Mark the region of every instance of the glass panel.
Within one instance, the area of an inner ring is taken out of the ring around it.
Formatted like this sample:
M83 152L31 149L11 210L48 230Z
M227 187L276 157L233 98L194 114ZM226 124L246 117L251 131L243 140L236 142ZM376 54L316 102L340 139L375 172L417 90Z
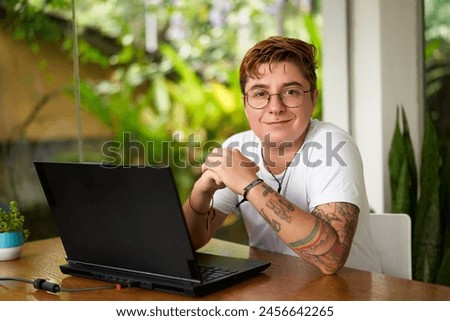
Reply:
M264 0L260 1L234 0L133 0L127 1L86 0L76 1L79 57L81 83L83 160L91 162L109 161L125 163L159 164L171 161L175 168L181 199L185 198L199 172L199 167L206 152L231 134L247 128L238 79L237 70L241 56L255 42L270 35L279 34L301 38L314 43L320 51L321 35L320 1L300 0ZM16 200L31 226L30 240L57 235L33 166L33 160L78 162L78 122L73 91L72 17L71 0L29 1L0 1L0 204L5 207L10 200ZM319 106L316 116L321 117Z

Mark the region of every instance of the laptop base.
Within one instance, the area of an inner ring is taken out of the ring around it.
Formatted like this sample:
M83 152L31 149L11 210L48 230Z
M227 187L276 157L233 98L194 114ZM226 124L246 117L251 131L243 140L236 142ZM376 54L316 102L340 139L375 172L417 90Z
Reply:
M263 271L269 267L270 263L263 264L261 261L220 256L201 253L197 253L198 263L207 265L211 262L220 262L221 266L229 267L230 269L239 268L245 266L254 265L254 269L249 269L247 273L241 273L229 274L220 279L216 279L212 282L196 283L198 282L188 282L184 280L173 280L167 281L167 279L154 276L141 275L134 273L128 273L124 271L119 271L109 268L96 267L74 263L68 263L60 266L61 273L73 276L97 280L111 283L120 284L122 288L136 287L169 293L188 296L202 296L217 291L217 286L225 288L251 277L255 277L255 274Z

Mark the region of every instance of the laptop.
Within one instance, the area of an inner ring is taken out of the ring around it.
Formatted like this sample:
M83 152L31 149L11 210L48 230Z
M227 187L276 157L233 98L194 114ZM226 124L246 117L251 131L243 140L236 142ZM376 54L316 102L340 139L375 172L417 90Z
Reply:
M74 276L90 278L132 286L186 295L199 296L223 289L263 271L269 267L270 263L257 260L218 256L194 251L184 218L174 178L170 167L149 167L109 165L90 163L65 163L36 161L34 164L45 195L53 216L66 253L66 264L59 266L62 273Z

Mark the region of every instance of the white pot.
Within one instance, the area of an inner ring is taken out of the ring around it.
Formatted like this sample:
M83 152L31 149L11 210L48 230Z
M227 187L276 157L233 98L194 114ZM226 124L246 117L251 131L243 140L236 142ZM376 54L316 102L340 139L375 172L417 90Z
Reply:
M21 246L5 248L0 248L0 261L5 261L17 259L21 254L23 249L23 245L19 245Z

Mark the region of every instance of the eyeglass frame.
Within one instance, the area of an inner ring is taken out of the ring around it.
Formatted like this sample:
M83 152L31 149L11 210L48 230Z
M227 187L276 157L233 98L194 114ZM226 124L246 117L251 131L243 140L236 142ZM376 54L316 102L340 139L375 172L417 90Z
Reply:
M263 109L269 104L272 96L280 96L281 101L286 107L291 108L297 108L301 106L303 104L304 100L304 94L308 93L309 92L313 92L315 91L311 89L307 90L304 90L300 87L294 87L299 89L303 94L302 100L301 103L295 106L289 106L284 103L282 93L270 94L267 90L263 89L259 89L262 91L266 92L268 95L267 101L265 105L261 107L257 108L258 107L253 107L248 101L248 93L253 90L259 88L254 88L250 89L245 93L243 95L246 102L251 108L256 109L258 110ZM293 87L288 87L283 90L285 90Z

